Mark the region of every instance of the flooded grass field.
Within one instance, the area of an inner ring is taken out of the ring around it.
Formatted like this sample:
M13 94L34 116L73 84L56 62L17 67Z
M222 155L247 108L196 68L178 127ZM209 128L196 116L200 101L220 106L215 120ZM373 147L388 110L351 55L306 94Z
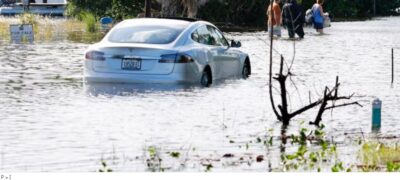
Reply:
M306 39L295 42L296 50L293 70L296 87L290 86L290 102L293 110L308 103L310 92L312 100L320 97L326 85L333 86L337 75L342 83L340 94L345 95L355 94L354 99L360 102L364 107L351 106L335 110L324 115L324 140L330 144L286 141L284 137L295 136L319 130L307 124L315 118L315 111L301 115L283 132L271 109L268 92L268 37L265 32L245 33L228 33L227 37L242 41L242 51L249 53L252 64L253 75L248 80L232 79L217 83L210 88L191 87L184 85L137 84L133 85L101 84L83 84L83 52L90 44L73 42L65 38L28 44L11 44L4 37L0 41L0 170L14 172L89 172L110 170L120 172L164 171L192 171L233 172L254 171L258 172L277 171L325 171L342 170L362 171L363 159L359 157L363 148L360 141L382 137L391 144L396 144L400 135L399 111L400 107L400 79L398 71L400 45L400 18L393 17L361 22L345 22L333 23L324 36L316 35L312 29L306 29ZM376 98L383 100L382 127L379 131L371 131L371 101ZM284 37L275 41L275 49L289 60L294 55L293 42ZM391 48L395 48L395 83L391 87ZM275 53L275 68L279 62L279 55ZM306 152L307 159L312 159L304 163L302 159ZM1 33L7 27L0 22ZM297 161L289 169L287 165L293 161ZM314 156L325 157L314 161Z

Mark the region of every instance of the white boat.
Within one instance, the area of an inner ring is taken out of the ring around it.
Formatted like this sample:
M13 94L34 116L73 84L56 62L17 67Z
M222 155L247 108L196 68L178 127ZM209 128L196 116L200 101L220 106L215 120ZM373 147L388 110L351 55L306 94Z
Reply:
M16 15L26 13L24 12L42 15L55 16L63 16L66 8L67 2L67 0L0 0L0 15Z

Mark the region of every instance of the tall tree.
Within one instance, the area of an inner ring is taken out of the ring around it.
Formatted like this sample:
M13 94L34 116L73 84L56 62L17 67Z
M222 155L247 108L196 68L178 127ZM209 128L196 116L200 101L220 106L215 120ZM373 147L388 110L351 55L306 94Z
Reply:
M179 0L162 0L161 4L162 4L161 16L166 17L173 17L177 15L177 12L179 4Z

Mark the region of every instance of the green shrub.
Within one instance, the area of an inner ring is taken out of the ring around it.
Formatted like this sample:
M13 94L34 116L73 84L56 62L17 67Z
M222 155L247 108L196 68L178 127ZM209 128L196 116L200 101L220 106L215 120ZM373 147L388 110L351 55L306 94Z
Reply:
M78 17L78 19L83 20L81 21L85 22L86 26L86 31L92 33L97 32L97 20L95 16L91 13L87 12L81 12Z

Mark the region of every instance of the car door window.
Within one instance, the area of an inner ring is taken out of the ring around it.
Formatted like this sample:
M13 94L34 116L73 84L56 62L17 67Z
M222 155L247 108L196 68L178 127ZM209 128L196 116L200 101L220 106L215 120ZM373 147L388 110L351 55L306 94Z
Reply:
M191 35L192 40L197 41L195 42L200 42L199 37L199 35L197 31L198 30L194 31Z
M191 34L193 40L199 43L207 45L211 45L216 44L213 42L215 42L211 36L209 31L208 30L206 26L200 26L196 31Z
M210 26L207 26L207 29L210 33L211 40L210 43L211 43L210 45L218 46L222 46L221 42L219 41L218 36L216 33L214 28Z
M216 29L217 28L211 26L207 26L207 28L209 31L211 35L215 41L214 45L217 46L228 46L228 44L226 40L220 31Z
M229 46L229 44L225 37L223 36L222 32L217 29L215 29L216 35L217 33L218 40L222 45L223 46Z
M199 27L196 31L192 33L192 37L193 41L195 41L199 43L208 45L209 37L210 39L210 34L205 26L200 26L202 27Z

